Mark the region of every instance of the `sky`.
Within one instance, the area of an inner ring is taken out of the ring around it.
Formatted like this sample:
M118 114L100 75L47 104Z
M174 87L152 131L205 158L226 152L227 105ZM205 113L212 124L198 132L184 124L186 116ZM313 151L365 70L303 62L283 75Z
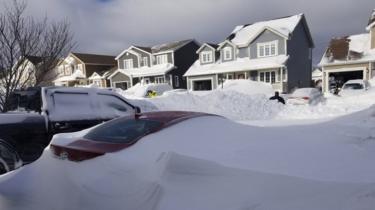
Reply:
M315 43L315 48L313 52L313 65L318 63L331 38L346 35L365 33L365 29L369 17L375 6L375 0L250 0L27 0L28 4L27 13L33 16L42 17L46 15L49 19L59 20L66 19L71 23L71 27L77 46L75 51L86 53L107 54L116 55L132 45L150 46L167 42L193 38L202 43L206 42L217 43L222 42L236 26L279 17L304 13ZM0 0L9 2L11 0Z

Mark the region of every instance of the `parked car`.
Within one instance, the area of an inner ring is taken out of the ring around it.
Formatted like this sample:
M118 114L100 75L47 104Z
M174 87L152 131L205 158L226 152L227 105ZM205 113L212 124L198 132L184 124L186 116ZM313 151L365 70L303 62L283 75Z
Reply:
M288 98L287 102L288 104L299 105L315 105L317 104L325 101L325 99L321 91L320 91L316 88L298 88L300 89L296 89Z
M116 152L131 146L144 137L152 133L157 132L180 122L193 118L205 116L213 116L210 114L179 111L166 111L162 112L151 112L124 117L113 120L98 126L92 129L82 137L68 139L70 140L59 141L58 137L54 139L49 148L58 159L67 159L71 161L81 161L94 158L103 155L107 153Z
M349 80L346 82L345 82L340 91L339 94L343 96L348 95L356 94L362 92L366 91L369 89L370 85L368 81L359 79L355 79L357 80Z
M48 145L54 134L61 133L78 131L121 116L132 115L141 110L128 102L118 94L112 91L93 88L74 88L52 87L48 87L22 91L17 91L13 93L10 100L11 102L7 107L9 112L4 114L0 114L0 174L5 173L23 165L35 161L42 153L44 148Z

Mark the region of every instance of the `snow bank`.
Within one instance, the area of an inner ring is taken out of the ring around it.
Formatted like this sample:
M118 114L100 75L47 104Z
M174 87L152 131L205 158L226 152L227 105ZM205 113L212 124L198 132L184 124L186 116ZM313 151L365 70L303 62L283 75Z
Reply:
M266 83L253 81L249 80L242 79L238 80L226 80L223 85L224 86L220 86L216 89L224 91L234 91L245 94L250 95L263 94L267 96L270 96L274 94L274 91L271 84Z
M174 89L169 85L165 83L161 84L149 83L151 84L145 84L137 83L137 84L124 91L118 91L122 94L128 97L136 97L141 98L146 96L148 91L150 90L158 92L157 93L157 95L161 95L166 91Z

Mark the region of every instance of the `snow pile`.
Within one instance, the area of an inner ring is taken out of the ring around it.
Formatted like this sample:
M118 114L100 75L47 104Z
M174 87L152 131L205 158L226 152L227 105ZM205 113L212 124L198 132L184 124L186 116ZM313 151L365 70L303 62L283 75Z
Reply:
M236 87L229 85L229 90L224 89L222 90L217 90L206 93L202 96L200 93L188 92L180 92L172 93L156 98L148 99L146 103L151 102L158 110L165 111L177 110L184 111L192 111L209 113L224 116L233 120L249 120L272 119L284 106L274 101L269 101L269 96L262 94L250 95L231 90L232 86L234 88ZM143 110L146 111L154 111L154 109L149 110ZM263 89L267 92L267 88Z
M226 80L223 85L224 86L220 86L216 89L225 91L229 90L232 91L236 91L240 93L246 94L248 95L263 94L267 96L270 96L274 94L274 91L271 84L266 83L253 81L249 80L242 79L240 80Z
M137 83L137 84L122 92L119 93L125 95L123 96L132 97L136 97L141 98L146 96L148 91L153 90L151 91L156 91L157 95L161 95L166 91L172 90L172 87L168 84L164 83L160 84L151 83L147 84Z

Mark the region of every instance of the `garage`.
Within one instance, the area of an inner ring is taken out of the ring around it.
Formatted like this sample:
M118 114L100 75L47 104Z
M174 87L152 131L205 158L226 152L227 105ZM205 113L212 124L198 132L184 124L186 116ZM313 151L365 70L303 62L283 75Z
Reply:
M363 79L363 70L355 70L353 71L335 72L333 72L329 73L329 80L330 86L333 85L338 85L338 87L340 87L346 82L349 80L358 79Z
M193 90L196 91L205 91L212 90L212 80L195 80L197 81L192 81L193 85Z

